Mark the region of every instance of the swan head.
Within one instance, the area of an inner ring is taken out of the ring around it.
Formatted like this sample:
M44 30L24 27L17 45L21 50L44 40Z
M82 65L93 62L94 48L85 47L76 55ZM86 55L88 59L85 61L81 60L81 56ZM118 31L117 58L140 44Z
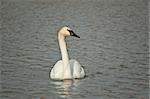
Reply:
M72 29L66 26L67 27L62 27L59 32L59 34L65 37L72 36L79 38L81 37L74 33L74 31Z

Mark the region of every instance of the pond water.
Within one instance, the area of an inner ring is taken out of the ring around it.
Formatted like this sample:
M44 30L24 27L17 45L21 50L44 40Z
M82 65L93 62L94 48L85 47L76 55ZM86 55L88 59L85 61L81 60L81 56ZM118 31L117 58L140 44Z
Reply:
M2 24L0 29L1 33L1 64L0 68L1 72L0 86L0 98L3 99L74 99L149 99L148 94L149 94L148 81L148 42L148 15L147 2L143 0L19 0L2 0L1 5ZM49 78L49 71L57 61L61 59L57 37L57 33L60 28L65 25L69 26L82 38L78 39L71 37L66 39L70 58L78 60L84 68L87 76L83 79L80 79L60 81L54 81Z

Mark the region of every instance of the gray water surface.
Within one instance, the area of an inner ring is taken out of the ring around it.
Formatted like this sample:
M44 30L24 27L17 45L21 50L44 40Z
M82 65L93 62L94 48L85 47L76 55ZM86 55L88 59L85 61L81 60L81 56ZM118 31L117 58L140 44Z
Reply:
M148 28L148 9L146 0L19 0L2 0L1 5L2 25L1 30L1 60L0 99L72 99L149 99L148 94ZM66 25L70 26L81 38L79 39L71 37L66 39L70 58L78 60L84 68L86 73L86 77L80 80L76 79L77 80L54 81L49 78L49 71L57 61L61 59L57 38L57 32L61 27Z

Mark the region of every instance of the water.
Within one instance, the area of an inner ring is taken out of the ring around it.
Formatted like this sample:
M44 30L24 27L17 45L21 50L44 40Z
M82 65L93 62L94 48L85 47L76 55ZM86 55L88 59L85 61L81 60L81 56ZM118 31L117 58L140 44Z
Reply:
M1 31L1 66L0 95L1 99L65 99L63 98L72 99L149 99L148 94L148 28L147 26L148 22L148 15L147 2L143 0L77 0L19 0L3 0L1 3L2 24ZM49 77L49 71L57 61L61 58L57 38L57 32L63 25L69 25L82 39L78 39L71 37L67 39L68 50L70 57L79 61L84 67L86 74L86 78L79 80L53 81Z

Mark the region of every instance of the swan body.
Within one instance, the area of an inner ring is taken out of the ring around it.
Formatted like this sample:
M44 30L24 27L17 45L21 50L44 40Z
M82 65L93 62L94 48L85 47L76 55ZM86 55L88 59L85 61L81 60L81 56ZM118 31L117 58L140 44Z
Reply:
M50 74L50 78L56 80L72 79L79 78L84 78L85 74L83 67L81 66L79 62L73 59L69 60L69 59L66 46L65 39L66 37L70 36L74 36L80 38L80 37L73 32L69 27L63 27L58 33L58 39L61 53L62 59L63 60L60 60L57 62L56 63L52 69L51 68Z
M69 61L71 68L70 67L71 71L72 75L71 73L72 77L70 78L65 78L67 79L80 78L84 78L85 72L84 74L84 70L79 63L79 62L73 59L69 60ZM59 60L54 66L51 71L50 77L53 79L60 80L65 79L63 74L64 74L63 68L63 64L62 60Z

